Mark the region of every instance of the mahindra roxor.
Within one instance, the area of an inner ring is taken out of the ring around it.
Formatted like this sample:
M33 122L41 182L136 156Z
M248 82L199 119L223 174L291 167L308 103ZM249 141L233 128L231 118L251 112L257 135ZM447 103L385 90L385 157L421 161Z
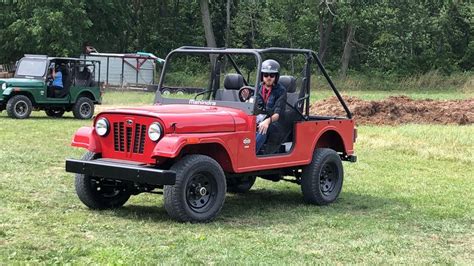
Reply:
M163 95L157 89L154 106L114 109L101 112L95 117L93 127L81 127L73 137L72 146L86 148L86 152L82 159L66 159L66 171L76 173L75 188L79 199L88 207L94 209L108 209L123 206L131 196L144 192L163 193L165 209L171 217L179 221L206 222L216 217L223 206L226 192L241 193L248 191L258 177L274 181L291 181L301 186L304 201L311 204L324 205L334 202L341 192L344 177L342 161L355 162L354 145L356 138L356 128L350 112L315 53L311 50L282 48L248 49L181 47L168 54L158 87L175 86L201 87L202 91L194 94L178 95ZM276 59L282 66L279 80L286 88L287 102L280 126L279 134L269 137L261 152L257 154L255 146L257 117L265 113L255 100L256 88L261 79L261 63L266 58ZM347 117L310 115L310 79L319 72L324 76L346 113Z

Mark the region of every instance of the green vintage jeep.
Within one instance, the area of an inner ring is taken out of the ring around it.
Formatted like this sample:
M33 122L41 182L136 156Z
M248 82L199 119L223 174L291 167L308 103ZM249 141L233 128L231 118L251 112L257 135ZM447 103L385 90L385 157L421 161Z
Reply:
M44 110L49 117L60 117L67 111L72 111L75 118L82 119L88 119L92 117L94 113L94 104L101 104L100 77L100 62L98 61L75 58L49 57L44 55L25 55L18 63L14 78L8 79L0 79L0 111L7 110L8 116L18 119L23 119L28 118L33 110ZM63 88L59 93L52 88L52 70L55 68L61 70L62 74Z

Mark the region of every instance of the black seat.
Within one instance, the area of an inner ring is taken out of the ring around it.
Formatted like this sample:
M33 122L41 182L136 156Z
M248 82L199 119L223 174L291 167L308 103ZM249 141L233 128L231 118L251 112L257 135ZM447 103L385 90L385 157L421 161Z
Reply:
M286 152L289 150L284 148L282 150L281 144L287 142L292 142L292 135L294 124L296 121L300 120L301 116L294 108L301 109L301 106L297 106L297 104L300 93L296 91L296 78L292 76L280 76L279 82L286 88L287 94L287 105L285 109L283 117L279 121L278 125L280 133L269 137L267 141L266 150L267 153L274 153L278 151L282 152ZM289 147L292 145L284 145Z
M280 82L286 87L287 91L287 108L285 108L285 112L283 120L283 123L285 127L291 126L291 128L295 121L297 121L300 116L295 110L294 108L301 109L296 106L299 96L300 92L296 92L296 80L297 79L292 76L281 76L280 78Z
M75 79L75 85L78 86L85 86L87 87L91 85L92 77L91 73L89 72L88 68L84 67L83 71L77 72Z
M239 74L227 74L224 79L224 89L217 89L215 98L216 100L229 101L240 101L239 99L238 92L240 88L244 86L243 77Z

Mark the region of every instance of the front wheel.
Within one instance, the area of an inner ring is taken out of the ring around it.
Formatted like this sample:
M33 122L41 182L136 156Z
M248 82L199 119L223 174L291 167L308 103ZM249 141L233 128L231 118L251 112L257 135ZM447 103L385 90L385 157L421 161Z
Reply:
M314 152L311 164L307 165L303 170L301 182L301 188L305 201L312 204L322 205L326 205L336 200L342 190L343 180L343 166L339 155L334 150L326 148L319 148Z
M111 209L121 207L127 202L131 195L131 193L127 190L125 185L121 182L94 176L92 176L81 174L76 174L75 185L76 192L80 200L88 207L92 209ZM98 158L97 154L88 151L82 158L84 160L92 160Z
M73 114L75 118L80 119L89 119L93 116L94 112L94 104L92 100L87 97L79 97L73 107Z
M201 155L188 155L173 165L171 169L176 172L176 180L175 185L164 185L164 206L169 215L174 219L183 222L209 222L217 216L223 207L226 191L226 181L224 172L218 163L213 159L207 156Z
M8 100L7 105L6 107L8 116L12 118L19 119L24 119L29 117L32 111L32 103L30 99L26 96L24 95L16 95L12 97L12 98Z

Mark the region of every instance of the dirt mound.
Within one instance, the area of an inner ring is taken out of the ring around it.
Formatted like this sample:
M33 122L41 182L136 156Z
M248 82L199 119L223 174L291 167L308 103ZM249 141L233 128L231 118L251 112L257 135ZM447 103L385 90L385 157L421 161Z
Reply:
M367 101L354 97L345 97L346 104L352 112L357 124L381 124L394 125L408 123L435 124L453 124L464 125L474 123L474 99L460 100L433 100L429 99L421 100L414 100L406 96L393 96L386 99L378 101ZM345 112L336 97L331 98L313 103L310 110L311 114L318 115L332 115L345 116Z

